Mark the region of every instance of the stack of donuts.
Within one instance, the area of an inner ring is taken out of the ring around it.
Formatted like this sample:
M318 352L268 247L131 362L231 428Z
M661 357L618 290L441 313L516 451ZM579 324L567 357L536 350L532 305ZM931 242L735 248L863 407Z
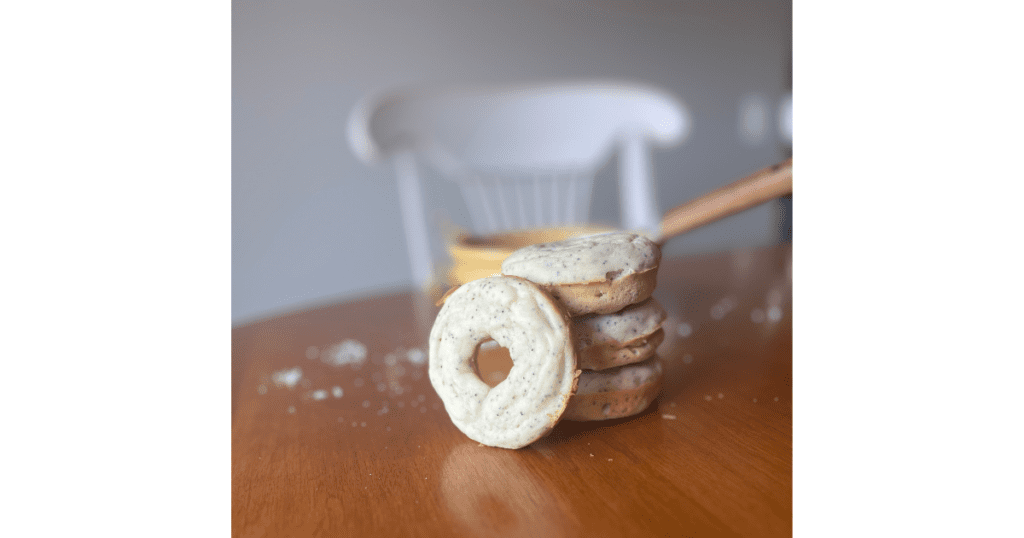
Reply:
M667 314L652 296L661 255L658 246L641 235L616 232L535 245L516 251L503 262L501 274L469 282L449 292L431 330L429 346L429 376L455 426L472 439L489 446L520 448L547 434L559 420L603 420L632 416L646 409L661 390L662 364L654 352L665 336L661 326ZM490 339L507 349L514 363L505 380L493 388L481 381L475 363L478 346Z

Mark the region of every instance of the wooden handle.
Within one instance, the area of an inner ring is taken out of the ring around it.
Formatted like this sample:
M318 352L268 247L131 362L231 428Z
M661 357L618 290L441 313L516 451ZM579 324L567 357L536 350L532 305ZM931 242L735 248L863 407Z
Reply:
M792 158L758 171L746 177L670 210L662 219L660 235L657 242L662 245L670 238L768 201L792 193Z

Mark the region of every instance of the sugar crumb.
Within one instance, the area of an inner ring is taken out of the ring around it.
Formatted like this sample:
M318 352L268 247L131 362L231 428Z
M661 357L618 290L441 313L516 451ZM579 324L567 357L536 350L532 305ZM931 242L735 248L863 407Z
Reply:
M426 354L421 350L417 348L413 348L407 351L406 357L410 363L419 365L425 363L427 358Z
M355 365L360 365L365 362L367 355L367 349L365 345L353 339L347 339L330 347L320 354L321 361L332 366Z
M290 389L294 388L301 378L303 374L301 368L297 367L279 371L272 373L272 379L275 385L279 387L286 387Z

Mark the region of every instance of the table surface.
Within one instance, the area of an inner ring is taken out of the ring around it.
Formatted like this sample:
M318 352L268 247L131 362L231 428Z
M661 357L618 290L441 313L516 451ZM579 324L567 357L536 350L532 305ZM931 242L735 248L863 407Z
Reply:
M520 451L486 447L468 439L451 423L427 376L426 341L437 308L417 293L393 293L285 315L234 328L232 356L232 523L234 536L788 536L792 534L792 384L791 245L662 261L655 295L667 310L666 339L658 350L665 363L665 385L659 398L640 416L601 422L560 422L550 434Z

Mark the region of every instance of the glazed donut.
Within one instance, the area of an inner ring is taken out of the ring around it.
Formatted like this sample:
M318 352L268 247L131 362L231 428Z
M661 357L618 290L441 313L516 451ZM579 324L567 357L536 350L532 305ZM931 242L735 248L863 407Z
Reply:
M660 247L645 237L627 232L613 232L533 245L514 251L502 264L502 274L522 277L534 282L561 302L572 316L592 313L611 313L649 298L655 287L657 271L661 256Z
M522 278L503 276L494 276L469 282L447 296L431 330L429 346L429 378L454 424L471 439L486 445L507 448L522 448L546 434L558 421L576 387L579 374L568 316L560 305L534 284ZM507 349L514 363L506 379L492 389L480 379L474 362L478 345L490 338Z
M639 362L652 356L665 337L661 326L666 317L666 312L657 300L652 297L641 303L629 306L620 311L609 314L594 314L572 318L580 368L587 370L599 370Z
M563 416L565 420L584 421L604 420L627 417L638 414L647 408L657 396L661 388L663 369L661 359L655 356L642 362L601 371L584 371L580 377L578 392L571 398Z

